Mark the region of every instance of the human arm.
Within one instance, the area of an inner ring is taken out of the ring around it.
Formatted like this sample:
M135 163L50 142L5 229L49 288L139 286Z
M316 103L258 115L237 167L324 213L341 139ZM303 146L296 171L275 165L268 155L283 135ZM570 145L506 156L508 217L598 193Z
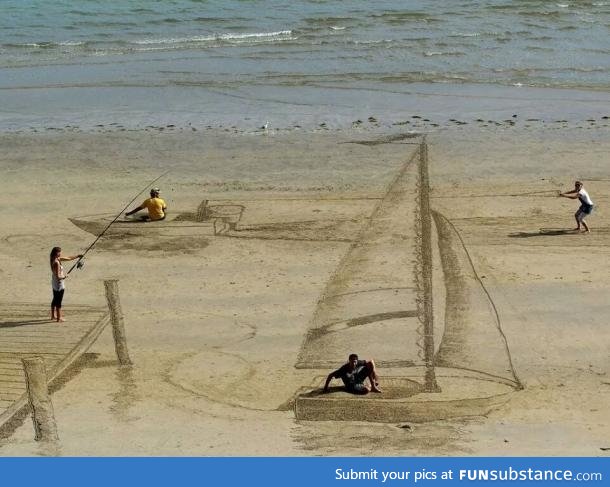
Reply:
M59 260L63 262L64 261L71 261L77 259L79 259L83 257L83 254L78 254L78 255L66 257L59 257Z
M577 199L578 197L578 190L574 189L575 190L567 191L569 192L559 193L560 198L561 197L564 197L572 199Z
M145 206L141 205L136 208L132 210L125 213L126 216L129 216L142 210L145 209Z
M330 373L327 377L323 390L324 393L328 392L329 390L328 386L333 378L338 378L336 379L343 377L344 372L347 365L347 364L340 368Z
M334 377L334 372L332 372L327 376L325 384L323 388L323 393L327 393L329 390L329 385L331 381Z
M67 279L69 272L66 274L61 271L60 262L70 261L83 258L85 254L80 254L72 256L65 256L67 257L62 256L57 259L59 260L55 262L53 268L53 272L56 276L58 280L63 280Z

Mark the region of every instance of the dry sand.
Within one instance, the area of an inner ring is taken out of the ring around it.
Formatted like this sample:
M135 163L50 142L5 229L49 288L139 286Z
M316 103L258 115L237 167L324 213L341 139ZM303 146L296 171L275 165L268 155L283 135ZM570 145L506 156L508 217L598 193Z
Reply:
M169 232L149 237L104 238L88 256L86 266L67 280L65 314L70 320L70 304L104 306L102 279L118 278L133 369L118 369L109 329L53 397L63 455L606 455L610 436L610 332L608 328L608 196L610 188L608 129L523 131L512 129L482 131L457 129L428 136L432 206L455 225L498 310L515 370L525 389L511 393L508 403L484 416L420 423L311 422L297 422L289 405L298 389L312 384L312 371L294 368L308 326L324 288L349 247L349 235L362 226L415 146L407 139L376 145L346 143L381 137L360 131L248 134L143 132L8 134L0 136L4 200L0 246L1 289L3 302L47 303L49 296L48 251L58 244L69 254L85 249L95 237L72 224L67 218L117 211L150 180L168 169L172 171L159 183L171 212L193 212L202 199L245 205L243 225L267 226L267 234L244 238ZM556 230L572 228L576 203L552 195L568 188L576 177L582 179L598 207L590 218L590 235L563 234ZM34 441L29 418L0 444L0 455L47 455ZM343 239L324 229L294 240L295 222L341 222Z

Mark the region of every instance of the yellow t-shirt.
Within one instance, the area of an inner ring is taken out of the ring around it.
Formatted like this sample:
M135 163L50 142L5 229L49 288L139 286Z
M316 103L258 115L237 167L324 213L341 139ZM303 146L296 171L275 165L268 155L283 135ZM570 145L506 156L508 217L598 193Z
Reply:
M148 213L151 220L158 220L164 218L165 216L164 210L166 209L166 205L164 200L160 198L148 198L140 205L148 210Z

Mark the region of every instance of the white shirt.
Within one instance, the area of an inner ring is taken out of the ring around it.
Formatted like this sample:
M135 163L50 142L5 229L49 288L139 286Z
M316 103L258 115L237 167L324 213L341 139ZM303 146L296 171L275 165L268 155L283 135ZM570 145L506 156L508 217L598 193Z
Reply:
M578 192L578 198L581 203L586 205L593 206L593 203L587 191L582 187L581 188Z
M52 268L52 279L51 281L53 290L56 291L60 291L64 289L65 289L65 287L64 280L59 278L63 278L65 277L63 265L62 266L61 261L56 260L55 262L57 262L59 266L59 276L56 276Z

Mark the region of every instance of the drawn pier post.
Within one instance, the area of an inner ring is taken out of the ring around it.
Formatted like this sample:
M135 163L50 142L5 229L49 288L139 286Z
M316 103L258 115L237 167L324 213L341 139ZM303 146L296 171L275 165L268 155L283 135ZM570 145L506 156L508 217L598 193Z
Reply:
M114 340L117 357L121 366L127 366L132 364L128 352L127 344L122 312L120 302L118 288L118 280L104 280L106 298L110 312Z
M429 182L427 145L424 138L419 148L419 179L420 189L419 193L421 236L421 247L422 265L421 272L422 294L421 298L423 310L420 316L423 326L423 344L425 373L424 382L424 391L429 392L441 392L436 380L434 358L434 336L432 282L432 227L429 194Z
M29 357L22 359L24 369L28 399L30 405L35 433L35 440L53 442L58 440L57 430L53 407L48 390L46 368L42 357Z

